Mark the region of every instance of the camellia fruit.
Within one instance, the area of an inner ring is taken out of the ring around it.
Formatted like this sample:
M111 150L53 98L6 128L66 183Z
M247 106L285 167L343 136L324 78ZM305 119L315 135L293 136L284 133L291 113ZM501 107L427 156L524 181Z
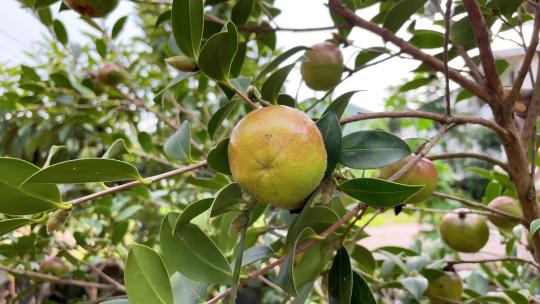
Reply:
M463 291L463 286L461 278L457 274L445 272L445 273L430 281L427 289L425 295L430 299L432 303L439 304L448 303L448 300L453 301L459 301L461 299L461 295Z
M492 200L488 205L488 207L495 209L499 211L507 213L521 218L523 215L519 202L515 199L511 197L505 196L499 196ZM500 215L491 215L487 217L493 224L501 229L510 230L520 222Z
M117 6L120 0L64 0L64 2L68 7L82 15L91 18L95 18L104 17L113 11Z
M304 55L309 59L301 64L301 73L304 81L308 87L314 90L327 91L333 88L340 80L344 68L343 61L343 57L341 52L337 46L333 44L325 42L311 46L311 50L307 50Z
M477 252L485 246L489 238L489 230L485 218L477 214L467 213L470 210L464 209L458 209L453 213L446 214L440 224L439 229L442 238L447 245L455 250L462 252L469 253Z
M302 207L306 199L320 183L325 172L327 161L327 156L322 136L315 123L303 112L293 108L279 105L274 105L252 111L243 118L233 130L228 147L228 155L231 172L234 179L242 189L259 201L290 210Z
M98 78L100 82L109 86L115 86L120 83L124 80L124 75L121 70L118 66L114 64L109 63L104 65L103 66L99 71L97 75L97 79Z
M414 166L394 182L410 185L425 185L422 189L408 200L407 203L418 203L428 198L433 192L436 189L438 181L438 174L435 166L428 158L421 158ZM416 156L411 155L406 157L399 161L391 165L381 169L378 177L382 179L388 179Z

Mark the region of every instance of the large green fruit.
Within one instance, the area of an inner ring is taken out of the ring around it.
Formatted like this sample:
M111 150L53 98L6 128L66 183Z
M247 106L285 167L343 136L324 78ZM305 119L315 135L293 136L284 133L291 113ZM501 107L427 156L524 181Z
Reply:
M338 47L333 44L325 42L313 45L310 50L306 51L305 55L309 60L301 64L301 72L303 79L307 86L314 90L327 91L333 88L340 80L344 67L342 54Z
M461 278L457 274L445 272L444 274L440 276L429 282L429 284L425 294L431 301L432 303L439 304L444 304L448 302L443 299L455 301L459 301L461 299L461 295L463 291L463 286Z
M499 196L492 200L488 205L488 207L519 217L524 217L519 202L515 199L511 197L505 196ZM491 215L487 218L495 225L501 229L510 230L520 222L516 221L503 216L495 215Z
M115 9L119 2L119 0L64 0L64 2L68 7L84 16L91 18L102 17L106 16Z
M416 165L396 180L394 182L410 185L425 185L422 189L407 201L407 203L418 203L428 198L433 192L436 189L438 181L438 174L435 166L428 158L421 158ZM411 160L414 156L411 155L391 165L381 169L379 174L379 178L384 179L388 179Z
M485 218L477 214L467 213L468 209L457 209L455 213L447 213L440 224L439 230L442 238L448 246L458 251L469 253L477 252L485 246L489 238L489 230Z
M246 192L261 202L292 210L303 206L306 199L321 181L326 168L327 156L322 136L316 125L304 112L285 106L269 106L251 112L243 118L233 130L228 147L228 154L231 171L234 179Z

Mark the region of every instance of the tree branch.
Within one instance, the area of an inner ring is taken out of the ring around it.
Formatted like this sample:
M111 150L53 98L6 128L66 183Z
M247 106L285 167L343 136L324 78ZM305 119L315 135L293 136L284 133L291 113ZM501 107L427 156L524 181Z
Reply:
M492 52L489 32L489 28L486 23L484 17L476 0L462 0L463 4L468 13L470 22L471 22L475 36L477 45L480 53L480 57L487 85L499 99L503 96L503 88L497 70L494 57Z
M452 153L444 153L433 155L428 156L428 159L433 160L453 159L456 158L473 158L489 162L502 168L506 171L508 171L508 165L505 163L497 159L485 154L468 152L456 152Z
M534 267L538 270L540 270L540 265L537 264L532 261L516 257L503 257L499 258L484 259L466 260L445 260L444 262L451 266L458 264L469 264L488 263L495 262L510 261L523 263L528 264Z
M102 191L98 192L82 197L73 200L68 202L74 205L83 203L115 193L135 187L146 183L142 181L134 181L128 183L113 187L108 188ZM196 170L207 166L207 161L200 161L200 162L187 166L157 175L145 179L145 181L154 182L165 179L184 173Z
M478 124L487 127L491 129L504 139L508 137L508 134L506 130L493 121L477 117L456 115L449 117L437 113L417 111L393 111L389 112L361 113L341 119L341 124L345 124L353 122L378 118L423 118L433 120L442 123L467 124Z
M529 142L531 138L534 134L534 130L536 126L537 118L540 108L540 81L536 80L534 86L531 99L528 106L527 110L524 124L523 129L521 133L521 142L525 147L529 147ZM537 66L537 75L540 75L540 60Z
M342 0L330 0L329 5L331 9L354 25L367 30L381 37L386 41L390 41L395 45L400 48L403 53L406 53L428 65L437 71L444 72L444 63L435 57L424 52L408 42L400 38L392 32L360 17L343 5ZM449 71L449 77L454 81L467 90L489 103L493 103L493 98L490 93L481 85L469 79L456 70L451 68Z

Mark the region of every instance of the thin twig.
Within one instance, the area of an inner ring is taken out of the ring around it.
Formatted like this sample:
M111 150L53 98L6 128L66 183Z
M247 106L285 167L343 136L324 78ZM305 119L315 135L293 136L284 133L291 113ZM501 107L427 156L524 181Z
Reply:
M444 15L445 23L444 46L444 65L445 85L445 89L446 111L446 115L449 116L451 115L451 111L450 88L448 70L448 59L449 61L448 50L449 38L451 18L451 12L452 0L446 0L446 10Z
M497 159L485 154L468 152L455 152L451 153L444 153L433 155L426 157L431 160L441 160L445 159L464 158L473 158L481 160L497 165L506 171L508 171L508 165L505 163Z
M494 262L511 261L523 263L528 264L534 267L538 270L540 270L540 265L539 265L532 261L516 257L503 257L499 258L484 259L464 260L448 260L444 262L451 266L458 264L470 264L489 263Z

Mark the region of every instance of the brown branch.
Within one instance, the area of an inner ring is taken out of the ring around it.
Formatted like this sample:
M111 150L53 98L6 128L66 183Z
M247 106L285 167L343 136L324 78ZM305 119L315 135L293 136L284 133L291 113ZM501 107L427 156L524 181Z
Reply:
M521 142L525 147L529 147L529 142L531 138L534 134L534 130L536 126L537 118L540 108L540 81L536 80L534 84L532 96L527 109L524 125L521 134ZM537 75L540 75L540 60L537 66Z
M497 210L498 209L491 208L483 204L461 197L436 191L432 193L434 197L435 196L456 201L468 206L472 207L486 210L490 212L519 222L527 226L526 222L523 218L517 217L511 214Z
M458 264L468 264L489 263L494 262L511 261L523 263L528 264L534 267L538 270L540 270L540 265L539 265L532 261L516 257L503 257L499 258L484 259L466 260L445 260L444 262L451 266Z
M456 115L449 117L437 113L417 111L393 111L389 112L361 113L341 119L341 124L345 124L353 122L378 118L423 118L433 120L442 123L465 124L478 124L490 128L503 138L507 138L508 134L506 130L496 123L490 120L477 117Z
M66 279L47 274L31 271L15 269L0 265L0 270L13 274L18 275L29 277L40 281L44 281L56 284L63 285L68 285L84 287L91 288L103 289L116 290L121 290L118 287L112 284L107 284L71 279Z
M456 152L452 153L444 153L433 155L427 156L431 160L441 160L445 159L464 158L473 158L489 162L502 168L506 171L508 171L508 165L505 163L497 159L485 154L468 152Z
M503 88L497 70L494 56L491 47L489 28L486 23L484 17L476 0L462 0L463 4L468 13L470 21L472 25L480 55L481 62L488 87L496 94L499 98L503 96Z
M451 109L450 90L448 70L448 49L450 29L451 18L451 14L452 0L446 0L446 10L444 16L445 23L444 44L444 64L445 86L445 91L446 111L446 115L449 116L451 115Z
M135 187L141 185L145 184L147 182L154 182L165 179L184 173L196 170L207 166L207 161L200 161L200 162L187 166L157 175L147 178L143 181L135 181L124 184L117 186L111 187L99 192L94 193L83 197L78 198L68 202L74 205L83 203L112 194Z
M515 80L511 91L505 100L505 102L509 104L513 104L518 97L527 74L530 70L530 66L536 52L539 41L540 19L540 2L536 4L536 10L533 28L533 30L528 48L527 48L525 56L519 72Z
M408 42L400 38L394 33L360 17L343 5L342 0L330 0L329 7L335 12L344 18L349 22L354 25L367 30L381 37L386 41L389 41L401 49L402 52L410 55L414 58L421 61L427 65L440 72L444 71L444 63L435 57L424 52ZM453 68L448 70L450 79L451 79L467 90L489 103L493 103L493 98L490 93L481 85L469 79Z
M455 214L477 214L486 216L495 215L492 213L487 211L475 210L472 209L467 211L459 211L444 209L427 208L411 206L403 206L403 209L417 211L434 213Z

